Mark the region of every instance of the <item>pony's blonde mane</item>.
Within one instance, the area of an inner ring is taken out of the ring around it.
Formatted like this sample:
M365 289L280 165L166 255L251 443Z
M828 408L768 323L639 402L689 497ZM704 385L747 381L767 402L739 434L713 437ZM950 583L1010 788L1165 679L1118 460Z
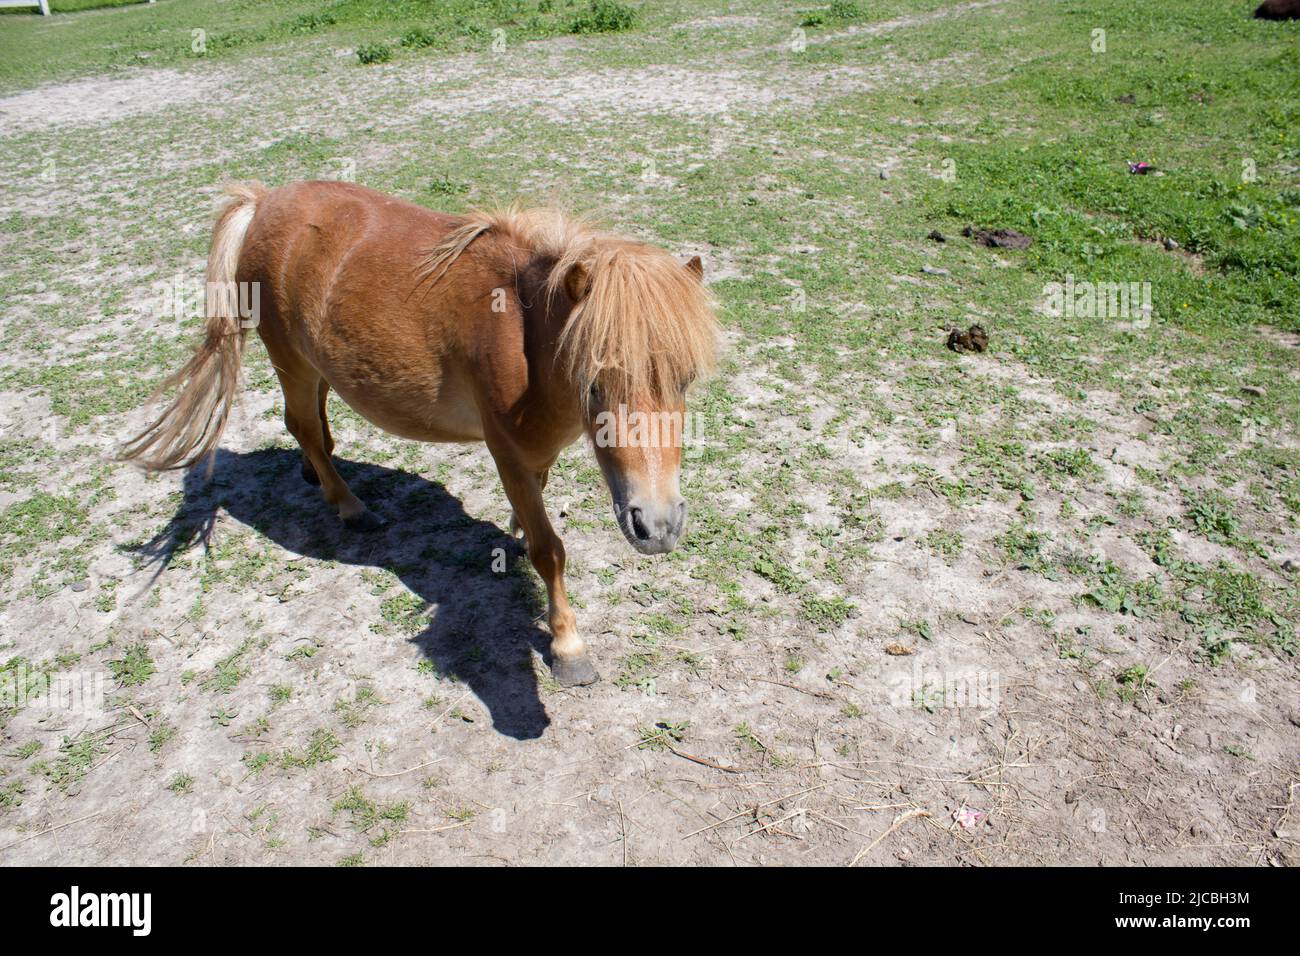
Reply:
M699 278L661 248L599 231L592 223L546 207L525 210L513 206L506 210L473 212L426 256L420 275L434 286L477 238L491 232L512 239L528 253L552 263L544 290L549 303L561 292L577 300L560 333L557 362L585 400L593 385L599 390L601 403L608 407L635 401L673 402L689 383L713 369L718 333L713 299Z

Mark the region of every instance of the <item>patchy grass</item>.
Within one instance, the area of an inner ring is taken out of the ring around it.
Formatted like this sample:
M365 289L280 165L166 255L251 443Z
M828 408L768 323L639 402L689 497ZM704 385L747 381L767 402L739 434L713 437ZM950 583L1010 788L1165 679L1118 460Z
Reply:
M324 5L317 0L279 0L272 6L255 0L193 0L184 4L161 3L142 16L138 10L112 15L62 18L56 34L37 17L5 17L0 56L0 85L13 86L43 75L161 65L189 65L204 61L260 55L288 42L330 46L355 46L361 64L387 62L395 52L388 44L399 37L404 48L417 51L448 51L487 46L499 29L500 42L514 43L562 34L602 34L629 30L637 20L635 7L612 0L368 0L340 0ZM57 49L62 62L55 64L44 58ZM73 3L61 10L56 2L55 11L82 9Z
M155 673L156 667L147 645L143 643L136 643L127 647L121 659L108 662L109 669L119 684L125 687L143 685Z
M284 769L312 769L323 763L335 760L338 756L337 751L342 742L332 731L319 727L311 733L304 748L300 750L286 750L279 759L279 766Z

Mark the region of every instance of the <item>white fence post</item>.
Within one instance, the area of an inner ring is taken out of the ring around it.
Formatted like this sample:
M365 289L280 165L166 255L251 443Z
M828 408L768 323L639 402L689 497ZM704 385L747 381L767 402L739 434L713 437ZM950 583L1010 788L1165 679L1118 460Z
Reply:
M49 8L48 0L0 0L0 7L12 8L21 7L39 7L40 11L43 16L49 16L51 12Z

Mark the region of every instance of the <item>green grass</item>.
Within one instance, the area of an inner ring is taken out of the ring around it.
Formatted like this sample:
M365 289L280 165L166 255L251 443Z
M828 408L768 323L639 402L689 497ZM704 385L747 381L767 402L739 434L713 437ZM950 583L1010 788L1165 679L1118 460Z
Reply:
M804 27L818 27L841 24L859 20L865 18L865 12L862 5L852 0L832 0L829 7L810 11L804 14L799 24Z
M820 630L831 630L844 624L853 615L855 608L845 598L838 596L827 598L812 596L805 596L802 601L802 609L805 617Z
M424 51L485 49L497 38L510 43L566 34L604 34L632 29L638 18L636 7L610 0L299 0L164 0L154 5L76 2L55 3L57 27L37 16L6 16L0 35L0 88L22 86L39 78L150 66L185 66L199 61L255 55L285 44L311 43L331 47L355 47L361 64L385 63L397 55L417 55ZM92 6L119 6L123 9L90 14L75 14Z
M373 709L383 703L373 688L364 685L358 688L351 699L339 699L334 706L335 711L346 726L350 728L356 728L369 720Z
M387 62L392 59L393 51L389 45L382 43L370 43L359 46L356 52L359 62L366 65Z
M241 643L240 647L217 663L212 674L203 683L203 689L222 694L231 693L249 673L245 660L254 643L250 638Z
M10 755L20 760L24 760L34 755L42 749L43 745L40 741L32 741L15 749Z
M108 662L109 669L121 686L136 686L146 683L154 673L156 668L147 645L143 643L136 643L127 647L122 658Z
M178 728L166 721L160 721L151 729L148 739L149 748L151 752L158 753L165 747L167 743L175 737Z
M689 725L689 721L672 721L662 720L657 722L652 726L641 727L637 729L639 740L638 749L661 750L671 748L674 744L683 742Z
M398 826L408 820L411 810L410 802L403 802L387 805L380 805L367 798L359 787L353 786L333 806L334 813L345 812L349 815L351 824L357 831L368 834L377 827L381 827L381 833L371 838L371 846L380 846L389 841L394 834L388 825Z
M303 750L287 750L280 756L279 765L284 769L311 769L322 763L333 761L337 756L336 750L342 745L339 739L330 729L318 728L311 733Z
M0 809L13 809L22 805L23 797L26 792L26 785L20 781L13 781L6 784L0 785Z
M1212 489L1205 491L1190 491L1185 494L1187 515L1197 532L1212 540L1222 542L1230 542L1236 537L1239 525L1234 515L1231 501L1221 492Z
M8 507L0 515L0 526L11 547L18 549L31 547L43 542L56 541L62 537L76 533L84 526L87 516L83 506L74 498L41 492Z
M34 768L45 776L52 785L63 790L81 781L108 750L108 746L101 734L88 733L73 737L64 737L57 757L39 762Z
M586 7L580 10L568 23L569 32L577 34L593 34L619 32L632 28L637 18L637 9L616 0L588 0Z

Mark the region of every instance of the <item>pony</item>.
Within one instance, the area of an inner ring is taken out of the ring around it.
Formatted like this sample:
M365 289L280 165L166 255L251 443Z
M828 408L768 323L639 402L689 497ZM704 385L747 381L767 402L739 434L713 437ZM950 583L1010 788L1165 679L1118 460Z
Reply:
M547 588L552 676L563 686L586 685L600 678L579 633L564 585L565 549L548 518L543 498L549 471L563 449L587 434L611 496L615 519L627 541L641 554L666 554L681 540L688 510L680 490L681 430L647 436L644 429L610 428L621 415L656 422L681 422L690 384L713 369L719 327L698 256L683 264L660 247L598 230L592 223L551 208L519 208L448 215L351 183L313 180L270 189L256 183L229 185L220 201L208 259L205 335L187 364L163 382L156 396L178 390L161 414L120 448L119 457L153 471L194 467L216 450L237 392L246 332L254 327L269 355L284 395L284 425L302 449L302 479L318 487L348 529L369 533L384 523L352 493L335 468L326 400L331 390L363 417L393 435L425 442L485 442L512 509L510 532L524 537L529 558Z
M1254 12L1254 17L1260 19L1277 20L1300 19L1300 0L1265 0Z

